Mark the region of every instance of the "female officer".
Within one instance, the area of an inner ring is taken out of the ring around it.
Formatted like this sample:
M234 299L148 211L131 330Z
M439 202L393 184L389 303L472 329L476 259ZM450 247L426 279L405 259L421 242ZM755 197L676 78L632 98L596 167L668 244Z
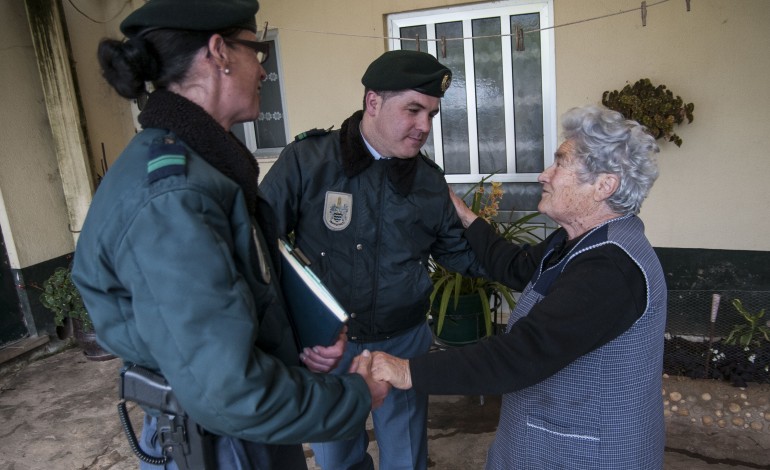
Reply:
M145 129L135 136L102 181L92 203L77 248L72 276L93 319L100 343L123 360L162 373L191 418L216 436L216 460L220 469L287 469L306 468L301 442L348 438L363 426L370 408L381 403L388 387L368 379L368 357L361 358L355 374L340 376L314 374L301 366L300 359L313 371L328 371L337 364L345 345L344 338L328 348L305 349L300 356L276 286L277 275L272 269L275 237L271 234L269 208L262 204L257 190L258 166L249 151L229 132L232 124L257 119L267 46L255 40L257 0L150 0L121 22L127 41L102 40L98 54L105 78L120 95L133 100L145 94L145 81L155 85L138 119ZM147 416L141 446L150 453L160 454L155 418Z

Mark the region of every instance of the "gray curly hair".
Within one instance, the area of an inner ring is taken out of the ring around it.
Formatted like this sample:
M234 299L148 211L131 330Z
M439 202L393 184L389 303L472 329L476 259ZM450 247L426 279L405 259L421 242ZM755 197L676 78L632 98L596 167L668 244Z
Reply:
M577 173L578 179L584 183L593 183L600 174L613 174L619 177L619 187L606 202L614 212L624 215L632 213L638 214L642 205L658 175L658 168L653 154L658 152L659 148L654 139L639 122L625 119L620 113L601 106L591 105L571 109L562 116L563 138L573 142L578 161L582 163L581 168Z

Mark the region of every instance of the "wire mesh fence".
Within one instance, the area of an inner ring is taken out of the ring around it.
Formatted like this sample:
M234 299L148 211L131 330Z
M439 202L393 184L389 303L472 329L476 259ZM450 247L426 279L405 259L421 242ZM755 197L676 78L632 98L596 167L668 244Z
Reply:
M664 359L664 372L670 375L679 375L697 378L711 378L729 381L738 386L746 386L748 382L770 383L770 341L764 335L761 327L770 328L770 316L758 317L758 313L770 305L770 291L726 290L722 291L702 290L668 290L668 311ZM740 329L744 340L730 345L727 341L731 333ZM732 304L738 298L747 312L754 316L750 319L745 318ZM719 296L718 303L714 303L714 293ZM716 304L716 317L711 318Z

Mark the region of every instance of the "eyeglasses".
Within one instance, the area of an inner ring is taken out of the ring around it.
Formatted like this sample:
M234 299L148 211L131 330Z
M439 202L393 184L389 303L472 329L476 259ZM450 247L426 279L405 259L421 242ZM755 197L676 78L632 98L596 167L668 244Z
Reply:
M237 38L227 38L225 41L242 45L251 49L256 53L258 61L263 65L269 57L269 43L265 42L255 41Z

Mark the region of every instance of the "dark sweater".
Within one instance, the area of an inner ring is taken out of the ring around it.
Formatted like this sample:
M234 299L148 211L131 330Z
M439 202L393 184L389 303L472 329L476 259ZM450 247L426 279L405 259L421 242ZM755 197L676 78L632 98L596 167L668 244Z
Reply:
M546 379L578 358L606 344L627 330L644 312L646 305L646 285L641 271L629 256L616 245L608 244L578 255L555 281L549 293L528 315L514 324L508 333L491 337L470 346L428 354L409 360L413 385L416 390L432 394L503 394L524 388ZM554 233L545 241L533 247L513 245L501 239L489 225L479 218L466 229L465 236L491 277L517 290L522 290L534 274ZM546 260L547 265L555 263L578 239L570 241Z

